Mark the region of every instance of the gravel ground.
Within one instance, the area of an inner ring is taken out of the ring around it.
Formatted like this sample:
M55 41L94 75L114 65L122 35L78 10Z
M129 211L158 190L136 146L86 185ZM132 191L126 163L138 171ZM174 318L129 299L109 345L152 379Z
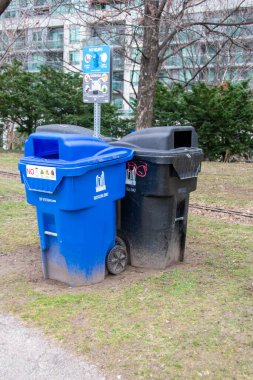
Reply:
M95 366L84 361L63 349L58 347L35 330L24 326L23 324L14 318L4 314L0 314L0 378L7 380L42 380L46 379L61 380L105 380L105 378L98 370Z

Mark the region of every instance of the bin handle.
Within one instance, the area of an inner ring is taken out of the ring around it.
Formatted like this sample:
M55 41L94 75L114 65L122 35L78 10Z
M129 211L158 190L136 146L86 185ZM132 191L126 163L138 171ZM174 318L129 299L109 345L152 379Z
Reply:
M97 152L94 156L94 157L98 157L102 155L108 156L109 154L114 156L116 155L120 157L121 156L125 156L126 154L126 150L120 146L121 150L117 147L109 146L111 147L109 147Z
M45 235L57 237L58 235L59 234L49 231L44 231L44 233Z

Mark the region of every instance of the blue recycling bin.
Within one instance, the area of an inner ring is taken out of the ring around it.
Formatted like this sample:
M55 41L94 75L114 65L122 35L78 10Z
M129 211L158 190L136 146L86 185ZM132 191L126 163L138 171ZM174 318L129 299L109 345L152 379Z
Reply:
M101 282L105 276L105 261L108 253L115 245L116 201L125 196L125 163L133 157L132 149L111 146L101 140L85 135L76 134L44 133L31 134L25 144L25 153L18 163L22 182L25 186L27 202L36 207L42 257L42 262L44 277L64 282L72 286L76 286Z

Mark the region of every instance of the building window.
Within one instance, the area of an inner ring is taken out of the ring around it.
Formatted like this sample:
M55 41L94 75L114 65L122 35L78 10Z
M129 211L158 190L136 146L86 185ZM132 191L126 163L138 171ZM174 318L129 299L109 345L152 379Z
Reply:
M39 71L40 67L46 63L46 61L45 57L41 54L37 53L33 53L31 56L31 60L29 60L28 65L28 70L31 71Z
M113 81L112 85L112 89L120 92L123 93L124 87L124 83L122 82L117 82Z
M124 79L124 72L122 71L116 71L114 72L113 73L113 81L123 81Z
M172 84L171 83L171 81L168 74L166 70L161 70L159 74L159 80L165 84L168 85Z
M141 50L135 47L131 49L131 58L134 60L138 63L142 62L141 61L142 54Z
M125 41L125 25L119 24L115 24L107 25L108 24L104 25L94 26L91 30L91 36L93 40L95 36L95 38L98 39L98 44L105 43L109 45L118 45L123 46Z
M40 30L36 30L32 31L32 40L33 42L37 42L42 41L42 31Z
M115 71L114 73L113 71L112 82L112 88L113 90L117 90L121 92L123 92L124 88L124 72L122 71Z
M215 80L215 70L211 68L211 69L208 70L208 81L211 82Z
M178 71L178 81L181 82L186 82L190 80L191 80L192 76L191 72L190 70L180 69Z
M28 5L28 0L19 0L19 4L20 8L26 8Z
M48 34L48 48L58 49L59 48L63 48L63 28L59 27L61 28L55 28L49 29Z
M55 69L62 69L63 67L63 52L51 52L47 55L46 64L46 65L54 68Z
M4 17L7 18L12 18L16 17L16 11L7 11L4 13Z
M105 4L100 0L92 0L91 3L91 8L98 10L105 10L107 6L107 4Z
M37 15L45 15L49 13L50 8L51 4L50 5L50 0L33 0L33 2L34 8L33 6L34 14Z
M59 1L55 0L51 0L51 13L57 13L61 14L68 13L73 13L81 10L80 7L80 1L63 0Z
M37 7L47 5L49 4L48 0L34 0L34 6Z
M18 11L19 6L18 5L18 1L16 0L12 0L12 1L5 12L3 13L3 17L6 18L13 18L17 16L18 14L17 9Z
M236 48L238 49L234 52L233 56L234 55L235 64L243 64L246 60L247 62L247 57L244 57L244 52L242 48Z
M91 9L98 10L105 10L110 8L110 3L112 3L113 8L116 4L118 8L123 7L125 7L124 1L120 0L109 1L105 0L90 0L90 5Z
M123 109L123 99L121 97L117 97L112 100L112 104L115 105L118 110L119 110Z
M2 31L0 33L0 51L4 50L8 47L9 43L9 41L8 34Z
M78 26L73 26L70 30L70 43L75 43L80 42L80 27Z
M130 74L130 80L131 84L135 86L138 85L140 72L141 71L137 70L135 71L131 71Z
M72 65L79 65L80 63L80 51L76 51L78 50L74 51L70 51L69 54L69 63Z
M33 47L40 48L44 47L42 45L42 30L32 30L31 33L31 38Z
M124 56L122 52L118 51L115 51L114 49L113 56L113 67L116 69L124 69Z
M185 43L189 40L189 36L188 35L189 31L187 30L182 30L182 31L178 33L180 43Z
M15 41L15 49L24 49L26 46L26 36L25 34L21 34L21 31L20 33L17 37Z

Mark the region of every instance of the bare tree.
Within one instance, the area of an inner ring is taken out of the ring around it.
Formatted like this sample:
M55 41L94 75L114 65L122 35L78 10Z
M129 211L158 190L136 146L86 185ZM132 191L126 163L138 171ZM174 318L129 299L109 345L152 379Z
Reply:
M202 9L204 5L207 6L208 1L189 1L185 0L180 2L166 1L145 2L143 26L144 26L143 43L139 84L137 112L137 119L136 121L138 129L152 126L153 108L153 103L155 87L155 81L164 61L166 60L166 52L173 43L176 37L182 38L182 33L194 29L195 38L186 39L186 43L190 46L196 45L199 40L203 38L203 32L207 31L209 39L216 35L222 36L222 43L220 47L217 51L217 56L221 53L228 42L233 42L233 37L224 32L224 27L232 27L236 28L238 23L234 20L229 20L237 8L222 10L218 21L211 21L214 17L215 13L207 8ZM213 61L214 57L205 63L188 79L190 80L193 78ZM165 32L162 37L160 31L163 23ZM178 45L183 51L182 40ZM198 13L196 7L202 6ZM238 3L237 7L241 6ZM223 27L222 31L219 29Z
M0 15L2 14L9 5L11 2L11 0L0 0Z
M178 41L173 51L171 51L167 63L161 70L161 80L168 84L168 80L171 84L175 80L185 86L197 81L202 81L214 85L218 85L228 81L238 82L238 81L250 78L253 64L252 60L253 54L253 47L251 33L251 29L242 25L235 28L229 28L230 32L226 27L219 26L219 30L212 34L211 36L205 32L201 34L199 39L192 45L192 36L187 32L187 38L188 44L183 44ZM181 67L179 71L175 69L175 61L179 61Z
M137 109L136 125L137 129L147 128L152 125L154 95L156 81L163 70L170 75L167 63L170 58L181 56L185 77L184 82L188 84L192 81L204 78L205 74L213 65L218 73L225 55L227 60L231 59L234 44L240 45L244 50L243 42L239 42L238 29L252 24L252 10L246 7L253 6L252 0L161 0L125 1L91 0L89 8L83 9L76 8L80 18L79 22L88 25L93 31L92 37L99 37L100 41L110 44L112 39L118 35L118 45L132 64L136 64L139 68L140 74L138 86ZM192 66L187 68L186 62L191 58L183 55L187 49L192 50L193 58L197 62ZM132 53L134 49L139 53L138 61ZM214 47L214 51L211 55L208 49L209 45ZM124 37L119 26L117 30L116 25L124 27ZM227 67L225 67L222 74L225 79ZM205 45L208 51L203 50Z

